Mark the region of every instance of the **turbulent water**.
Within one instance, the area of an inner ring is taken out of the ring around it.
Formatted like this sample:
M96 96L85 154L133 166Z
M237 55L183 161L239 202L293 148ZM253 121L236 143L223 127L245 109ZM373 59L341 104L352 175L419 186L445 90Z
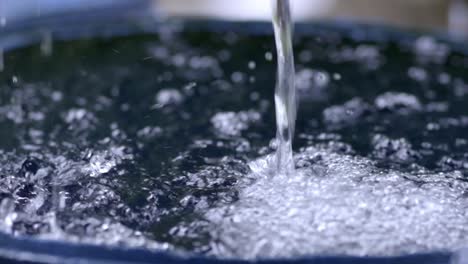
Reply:
M399 43L381 38L368 39L365 31L343 31L317 25L307 37L296 33L295 52L297 60L296 86L301 107L297 115L294 163L295 173L271 177L268 164L276 158L274 86L275 50L271 35L251 35L228 30L220 32L162 30L160 34L108 39L55 43L53 52L44 54L39 45L5 53L5 69L0 74L0 228L3 233L77 242L191 252L225 258L295 257L308 254L389 255L457 249L468 245L468 157L466 153L468 82L466 75L468 56L431 37L409 38Z

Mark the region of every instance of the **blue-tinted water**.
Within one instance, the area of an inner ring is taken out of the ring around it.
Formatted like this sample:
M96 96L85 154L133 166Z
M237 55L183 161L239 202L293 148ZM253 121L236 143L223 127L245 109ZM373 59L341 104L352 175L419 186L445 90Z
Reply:
M38 45L5 53L5 69L0 75L0 187L2 232L78 242L195 252L222 257L246 258L292 256L312 254L390 255L454 249L468 245L466 129L468 123L465 114L468 86L466 78L466 54L452 51L448 45L429 37L402 43L388 42L354 41L337 31L295 37L297 95L301 105L297 117L294 163L297 171L289 176L268 177L267 161L275 151L275 117L273 92L276 63L272 36L246 34L227 30L222 33L184 31L101 40L84 40L55 44L52 54L44 57Z
M273 174L290 174L294 173L294 165L293 158L292 143L294 136L295 125L297 109L297 102L295 82L295 71L292 41L292 26L289 1L275 0L271 1L273 10L272 17L275 39L277 59L277 78L275 92L275 106L277 138L277 149Z

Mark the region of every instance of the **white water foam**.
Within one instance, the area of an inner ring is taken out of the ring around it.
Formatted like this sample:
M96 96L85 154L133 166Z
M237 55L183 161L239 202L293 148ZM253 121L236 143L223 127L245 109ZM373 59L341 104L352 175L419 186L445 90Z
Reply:
M397 171L377 168L372 161L365 158L335 153L329 149L309 147L295 157L298 168L294 174L268 177L271 156L251 162L252 173L248 177L253 178L255 182L239 191L239 200L231 205L209 210L204 214L213 226L213 235L219 240L212 253L221 257L266 258L291 257L310 254L339 254L363 256L368 255L392 255L443 250L453 250L468 245L468 182L462 181L461 172L437 173L423 170L410 174Z

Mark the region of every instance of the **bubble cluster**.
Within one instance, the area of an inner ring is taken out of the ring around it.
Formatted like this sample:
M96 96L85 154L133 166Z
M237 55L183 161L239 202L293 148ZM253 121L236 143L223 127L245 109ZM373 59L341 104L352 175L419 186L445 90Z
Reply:
M463 176L456 172L444 174L438 174L422 171L417 174L409 174L398 171L377 169L369 159L334 153L327 149L318 149L310 147L296 155L296 162L300 168L295 175L271 177L263 175L268 169L268 160L256 160L251 166L255 167L253 174L247 176L255 179L253 184L240 190L238 201L231 205L208 210L205 217L213 224L213 234L221 239L214 254L228 257L259 258L277 258L309 254L327 255L332 254L340 254L364 256L369 255L394 255L455 249L467 244L468 229L466 183L456 181Z
M344 124L354 122L359 119L364 117L365 114L370 112L371 110L370 106L360 98L354 98L342 105L337 106L333 106L326 108L323 112L323 117L326 123L333 125L340 124Z

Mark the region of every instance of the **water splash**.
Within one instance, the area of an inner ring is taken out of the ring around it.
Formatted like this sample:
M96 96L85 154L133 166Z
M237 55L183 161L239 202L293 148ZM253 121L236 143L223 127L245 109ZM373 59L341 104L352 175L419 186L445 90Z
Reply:
M252 174L246 177L256 179L254 183L247 186L239 191L237 202L224 206L207 210L204 218L214 224L210 229L220 241L211 254L224 257L252 259L265 258L282 258L305 255L331 255L384 256L450 250L460 248L468 242L468 220L466 211L468 198L465 193L468 184L459 180L464 176L459 172L437 173L424 170L411 174L395 170L379 169L372 160L354 155L343 154L335 151L332 147L323 146L303 148L295 155L298 167L294 174L268 177L268 156L250 163Z
M277 51L277 82L275 92L275 101L277 132L277 143L278 143L276 156L277 168L277 173L284 174L288 174L294 171L294 166L292 152L292 144L297 110L295 90L295 72L293 52L291 36L292 32L290 9L290 5L289 0L272 0L273 14L272 18L275 35L275 39Z

